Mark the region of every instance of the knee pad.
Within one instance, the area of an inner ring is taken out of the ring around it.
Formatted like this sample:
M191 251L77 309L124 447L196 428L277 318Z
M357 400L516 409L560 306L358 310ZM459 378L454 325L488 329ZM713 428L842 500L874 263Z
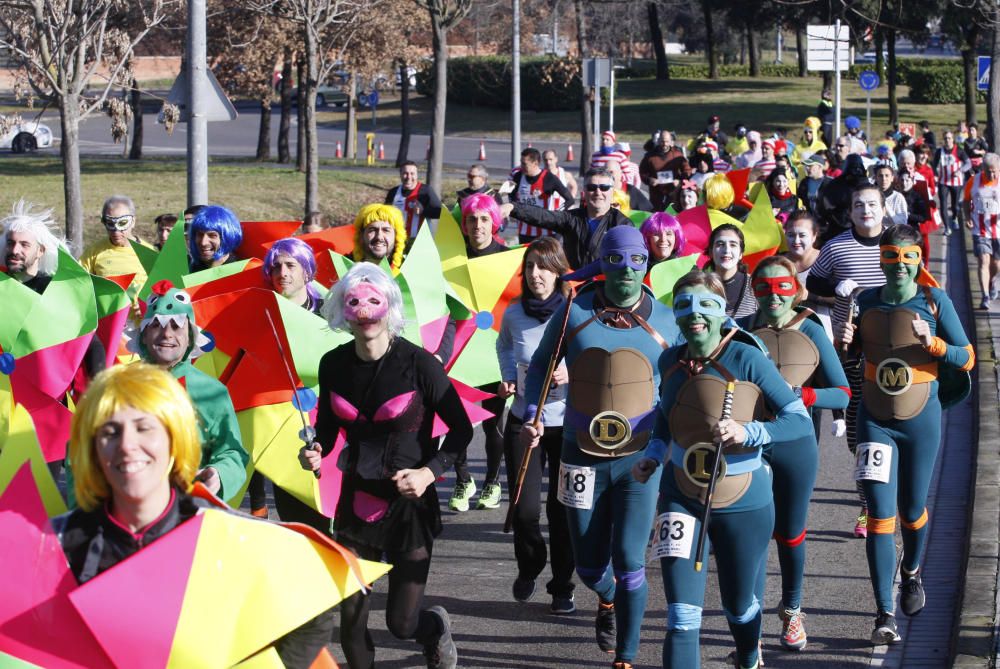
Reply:
M599 568L590 568L577 565L576 571L582 583L586 586L592 589L598 583L602 580L611 565Z
M627 591L631 591L639 589L645 582L645 568L641 567L636 571L626 571L614 570L617 583L623 587Z
M925 507L922 513L914 522L909 522L901 518L901 524L904 528L915 531L920 529L925 526L928 520L928 513Z
M893 534L895 530L895 526L896 520L895 516L882 519L869 516L867 528L870 533L877 534Z
M806 530L804 529L799 536L790 539L782 536L777 533L773 533L773 537L777 543L781 544L788 547L795 547L803 543L806 537Z
M759 601L754 595L751 604L744 612L736 614L723 607L724 613L728 621L733 624L745 624L751 621L761 610Z
M702 615L703 607L681 603L673 603L668 605L667 610L667 627L668 631L683 631L696 630L701 628Z

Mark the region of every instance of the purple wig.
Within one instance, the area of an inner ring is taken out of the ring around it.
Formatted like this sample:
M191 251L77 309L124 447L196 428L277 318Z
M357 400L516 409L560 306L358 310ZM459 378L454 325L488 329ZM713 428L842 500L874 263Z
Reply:
M287 255L294 259L302 268L305 275L307 293L315 300L321 297L319 293L312 285L316 272L316 264L313 250L308 244L294 237L289 237L274 242L265 255L262 270L268 283L270 283L273 270L279 255Z
M483 193L478 193L464 198L461 208L462 220L461 230L465 233L464 219L470 213L477 211L486 211L490 216L492 220L492 231L495 236L501 228L502 220L502 216L499 207L494 199L490 196Z
M642 225L640 231L648 248L651 244L650 239L653 235L668 230L673 232L675 240L674 250L671 257L679 257L684 255L686 241L683 229L677 218L670 214L665 212L659 212L651 215Z
M235 252L242 242L242 228L239 220L233 212L223 206L211 205L200 209L192 220L188 238L189 242L189 252L192 258L199 258L200 254L196 244L196 236L198 232L217 232L220 237L220 247L212 260L218 260Z

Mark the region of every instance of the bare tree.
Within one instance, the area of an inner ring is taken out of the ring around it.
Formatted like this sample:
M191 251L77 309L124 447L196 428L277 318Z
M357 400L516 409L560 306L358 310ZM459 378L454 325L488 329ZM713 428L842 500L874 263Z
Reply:
M283 19L290 23L302 41L305 76L299 77L300 109L304 122L306 191L304 213L320 210L318 181L319 159L316 123L316 87L327 78L351 41L356 23L377 7L379 0L250 0L245 4L249 9Z
M417 0L418 4L429 11L431 23L435 80L431 145L431 150L428 168L428 183L433 190L440 192L443 160L447 95L447 68L448 54L447 33L468 14L472 6L472 0Z
M75 252L83 251L83 213L80 177L79 126L81 120L102 110L112 87L130 84L133 76L128 63L136 45L179 4L178 0L147 0L129 3L124 0L77 0L69 11L64 2L53 0L22 0L0 3L0 46L8 49L31 96L59 109L62 136L61 147L64 176L66 235ZM130 32L116 27L118 18L130 9L141 12L141 23ZM106 75L97 88L89 88L102 70Z

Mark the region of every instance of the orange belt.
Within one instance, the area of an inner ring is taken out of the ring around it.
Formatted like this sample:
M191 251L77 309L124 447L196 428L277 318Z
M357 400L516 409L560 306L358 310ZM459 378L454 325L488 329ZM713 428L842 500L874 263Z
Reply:
M912 384L928 383L938 378L938 362L931 362L909 367L912 371ZM876 377L877 365L869 361L866 361L864 374L864 378L869 381L876 382Z

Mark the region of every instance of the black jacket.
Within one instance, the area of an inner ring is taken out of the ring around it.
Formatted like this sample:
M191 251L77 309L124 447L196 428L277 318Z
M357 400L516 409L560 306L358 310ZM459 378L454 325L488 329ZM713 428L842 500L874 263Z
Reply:
M552 211L529 205L515 204L511 213L511 217L531 225L547 229L562 235L564 249L571 268L578 269L598 259L601 240L608 229L618 225L633 225L631 221L617 209L610 208L606 214L597 220L596 228L591 232L586 208L582 207L564 211Z

